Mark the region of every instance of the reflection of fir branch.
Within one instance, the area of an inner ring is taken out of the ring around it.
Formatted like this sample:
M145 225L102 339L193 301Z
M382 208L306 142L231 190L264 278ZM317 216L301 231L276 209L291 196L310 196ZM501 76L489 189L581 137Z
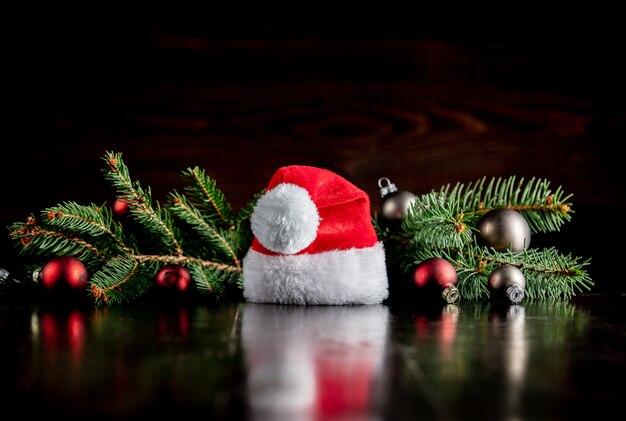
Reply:
M253 240L249 225L249 217L259 195L235 214L214 182L196 167L183 171L183 178L192 185L185 190L190 196L170 192L170 202L165 205L158 203L152 204L151 192L130 179L129 172L119 153L107 152L104 157L107 167L103 170L105 177L116 188L118 196L128 202L132 219L137 225L126 225L114 218L110 209L105 206L85 206L69 201L43 210L38 217L30 216L24 221L10 224L9 236L18 242L21 253L42 257L69 255L79 258L91 271L89 290L96 303L109 304L136 299L152 289L156 272L166 264L176 264L186 267L192 275L198 291L220 297L229 283L241 287L241 260Z
M406 274L424 259L436 256L445 258L455 265L459 278L458 288L465 299L488 298L487 279L492 270L505 263L513 264L522 270L526 279L526 294L529 300L567 298L591 287L593 283L585 269L590 261L562 254L552 248L542 250L530 249L522 253L499 252L477 245L475 235L481 216L491 210L501 208L514 209L525 217L533 233L558 231L563 224L571 219L572 210L570 201L571 195L565 195L560 186L553 193L547 180L533 178L525 185L523 179L517 181L515 177L503 178L494 178L487 182L486 178L467 184L447 185L417 197L402 221L400 230L396 231L375 224L375 229L385 245L391 265L400 265Z

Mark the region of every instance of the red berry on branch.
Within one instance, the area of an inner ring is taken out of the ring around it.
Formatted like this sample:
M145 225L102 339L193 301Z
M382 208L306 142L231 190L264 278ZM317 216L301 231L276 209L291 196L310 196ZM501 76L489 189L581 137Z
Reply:
M117 198L114 203L113 206L113 212L115 215L122 216L126 215L130 210L130 206L128 201L126 199L122 198Z
M39 280L42 286L48 290L69 289L80 290L86 287L88 279L88 272L84 264L77 258L70 256L57 256L48 261L41 271Z
M456 270L452 264L444 258L434 257L422 261L416 268L413 275L413 280L417 288L422 289L437 289L442 291L443 298L449 303L455 303L459 301L460 296L456 287L458 279Z
M187 269L179 265L172 264L170 265L166 265L157 272L155 280L157 285L162 288L169 289L176 289L182 292L186 291L192 286L192 279L191 275Z

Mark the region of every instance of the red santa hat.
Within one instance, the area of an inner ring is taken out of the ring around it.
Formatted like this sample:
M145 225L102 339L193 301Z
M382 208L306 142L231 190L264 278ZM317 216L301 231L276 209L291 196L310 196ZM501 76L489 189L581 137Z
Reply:
M244 297L251 302L294 304L378 304L388 297L388 283L383 244L378 240L372 221L369 196L350 182L329 170L306 166L293 165L280 168L270 180L265 193L257 202L251 217L251 227L254 237L252 245L243 261L243 275Z

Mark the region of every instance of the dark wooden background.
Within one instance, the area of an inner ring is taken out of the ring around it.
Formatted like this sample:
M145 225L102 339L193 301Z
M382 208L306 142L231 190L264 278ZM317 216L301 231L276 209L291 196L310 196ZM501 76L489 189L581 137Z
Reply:
M616 11L575 21L563 15L550 19L536 19L542 14L522 13L520 24L507 19L457 17L437 20L401 11L368 17L306 20L306 11L296 20L253 14L228 19L218 14L190 14L183 19L93 20L93 16L27 19L7 15L4 40L2 89L6 123L2 145L0 222L3 226L66 199L86 203L113 202L113 192L100 175L105 150L121 151L133 177L162 201L172 189L181 189L180 171L196 164L205 169L237 209L264 187L278 166L303 163L333 169L371 194L373 212L379 209L377 178L387 176L401 188L419 194L446 183L467 182L486 176L544 177L573 195L575 218L556 235L535 236L534 245L555 245L565 252L593 259L589 269L596 283L595 291L625 291L621 266L621 244L625 237L623 210L626 203L622 146L626 130L626 111L622 35ZM13 244L3 238L0 267L15 265Z

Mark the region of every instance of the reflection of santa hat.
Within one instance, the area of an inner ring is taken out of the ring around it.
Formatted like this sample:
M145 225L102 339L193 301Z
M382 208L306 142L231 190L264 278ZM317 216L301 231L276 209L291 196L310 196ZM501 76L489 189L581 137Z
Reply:
M252 420L307 421L327 419L346 420L378 419L377 414L382 408L380 404L384 400L385 370L389 317L388 308L383 305L339 306L299 306L246 303L242 310L241 337L248 376L246 385Z
M253 302L296 304L378 304L388 296L388 284L383 245L378 239L372 223L369 198L366 193L333 172L313 167L295 165L280 168L271 179L264 195L258 200L251 218L251 226L254 237L253 243L243 262L244 297Z

